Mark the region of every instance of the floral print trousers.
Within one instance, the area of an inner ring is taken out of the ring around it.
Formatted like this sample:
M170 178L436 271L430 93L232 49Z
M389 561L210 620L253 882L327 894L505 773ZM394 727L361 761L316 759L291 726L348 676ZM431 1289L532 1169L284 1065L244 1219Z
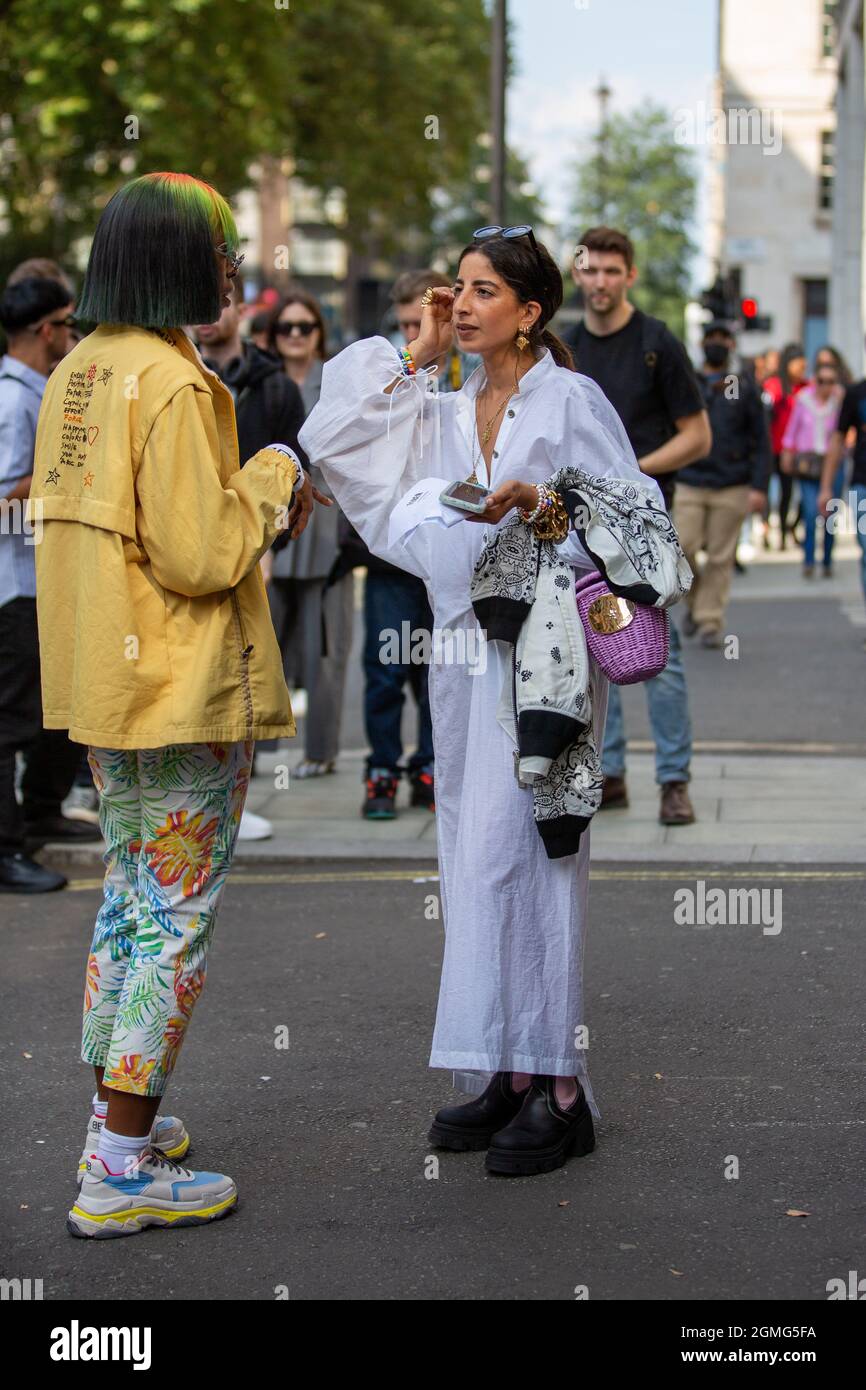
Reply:
M89 749L88 759L99 796L99 823L106 843L104 892L87 967L81 1059L103 1069L106 1087L142 1096L162 1095L175 1064L195 1004L204 986L208 951L248 789L254 744L240 742L225 744L183 744L148 750Z

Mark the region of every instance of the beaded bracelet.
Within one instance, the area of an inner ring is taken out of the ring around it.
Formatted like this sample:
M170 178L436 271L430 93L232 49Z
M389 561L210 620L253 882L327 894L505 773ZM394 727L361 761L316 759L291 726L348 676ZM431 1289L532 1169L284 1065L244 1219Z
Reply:
M523 509L519 509L519 515L526 524L533 524L553 504L549 489L543 484L534 484L538 498L538 502L534 510L528 512Z
M533 525L537 537L542 540L550 540L558 542L564 539L568 532L569 526L568 517L563 501L557 492L546 484L536 484L539 501L535 509L529 513L519 508L519 514L524 523Z
M416 375L416 366L413 357L407 348L399 348L398 351L401 363L401 372L403 376L410 377Z

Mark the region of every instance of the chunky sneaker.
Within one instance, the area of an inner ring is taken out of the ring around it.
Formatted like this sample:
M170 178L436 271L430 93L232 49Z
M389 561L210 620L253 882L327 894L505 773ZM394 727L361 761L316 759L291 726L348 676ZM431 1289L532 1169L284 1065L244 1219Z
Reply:
M372 768L366 780L366 796L361 812L365 818L376 819L393 819L396 815L395 801L398 783L398 777L386 769Z
M171 1116L161 1117L157 1116L150 1131L150 1142L170 1159L175 1160L184 1157L189 1150L191 1141L182 1120ZM79 1161L77 1179L80 1186L85 1174L87 1158L97 1152L100 1135L106 1121L92 1112L88 1124L84 1148Z
M465 1104L448 1106L437 1112L428 1136L430 1142L439 1147L460 1151L485 1150L495 1134L509 1124L519 1112L526 1097L527 1091L515 1092L511 1083L513 1075L509 1072L498 1072L493 1078L483 1093L474 1100Z
M415 807L421 807L435 813L434 776L426 771L411 777L411 795L410 806Z
M149 1148L121 1174L112 1173L96 1155L87 1157L85 1174L77 1201L68 1215L67 1228L72 1236L90 1238L111 1238L139 1233L147 1226L180 1226L201 1224L226 1216L237 1202L237 1189L231 1177L211 1172L193 1172L173 1162L157 1148Z

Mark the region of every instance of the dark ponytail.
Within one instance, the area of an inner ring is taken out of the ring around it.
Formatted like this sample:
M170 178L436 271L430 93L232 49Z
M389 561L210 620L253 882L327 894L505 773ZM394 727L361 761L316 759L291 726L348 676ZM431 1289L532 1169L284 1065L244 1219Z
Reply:
M549 329L543 329L540 336L542 344L549 349L556 365L572 371L576 370L571 351L563 341Z
M549 349L557 366L575 371L570 349L545 325L555 316L563 301L563 286L562 275L546 247L537 241L535 248L527 237L508 238L495 236L480 242L473 242L461 251L460 262L468 253L479 253L486 257L495 271L512 289L521 303L536 301L541 305L541 314L528 334L531 349L537 354L543 347Z

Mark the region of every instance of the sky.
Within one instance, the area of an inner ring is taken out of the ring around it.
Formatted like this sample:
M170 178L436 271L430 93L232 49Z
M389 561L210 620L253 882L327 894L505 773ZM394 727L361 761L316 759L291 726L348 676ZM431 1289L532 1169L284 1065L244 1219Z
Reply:
M507 96L507 139L528 161L532 179L549 216L567 234L571 229L569 213L574 161L589 151L598 127L599 101L593 94L602 75L611 91L609 112L627 113L647 97L673 109L711 102L716 56L717 0L507 0L516 69ZM707 145L698 150L701 172L698 215L693 234L700 247L706 193L705 164ZM692 271L698 283L707 271L704 256L699 256Z

